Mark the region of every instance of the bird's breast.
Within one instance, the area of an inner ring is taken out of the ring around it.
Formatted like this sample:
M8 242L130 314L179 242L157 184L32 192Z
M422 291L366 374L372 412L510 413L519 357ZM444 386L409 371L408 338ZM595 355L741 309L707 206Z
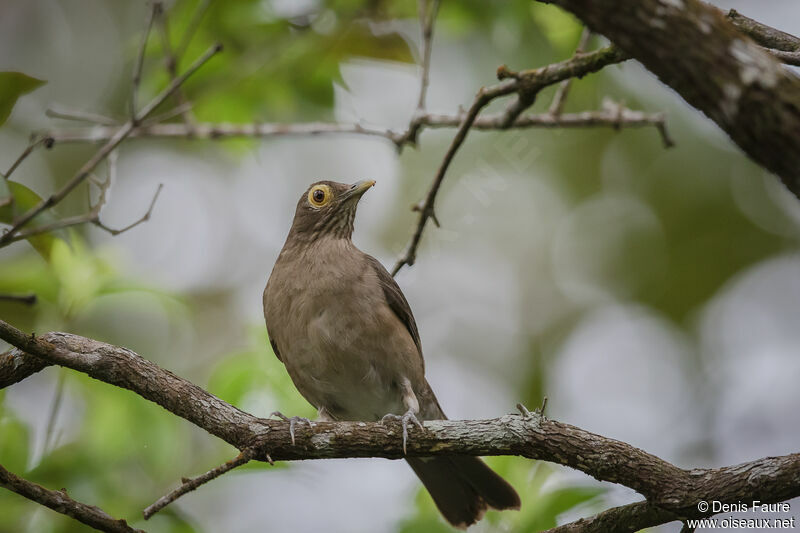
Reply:
M340 257L335 251L324 254L325 259L308 256L277 264L266 290L264 303L271 335L276 339L283 361L298 390L315 406L324 407L337 418L367 420L378 418L385 413L401 411L400 398L395 389L398 376L392 360L392 343L382 333L387 308L381 298L383 294L363 278L371 272L359 266L360 256Z

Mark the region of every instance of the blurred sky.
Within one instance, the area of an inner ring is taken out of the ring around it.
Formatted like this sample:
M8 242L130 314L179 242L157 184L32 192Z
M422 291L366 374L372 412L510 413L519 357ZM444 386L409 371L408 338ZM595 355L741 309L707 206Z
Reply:
M513 411L517 400L538 401L546 393L551 417L633 444L683 467L719 466L796 451L800 433L797 347L800 343L800 203L771 176L752 163L710 122L636 64L610 67L588 91L575 86L575 101L590 109L606 95L647 111L665 110L676 147L665 151L654 129L579 132L552 130L486 134L473 132L450 169L436 209L443 228L428 227L415 264L397 277L414 311L421 334L429 379L450 418L492 417ZM202 385L219 358L246 344L246 329L263 326L261 292L288 230L298 196L313 180L378 180L359 206L354 242L390 267L411 235L416 216L407 208L423 195L454 131L424 131L419 150L407 149L401 155L385 140L360 137L272 138L232 151L222 144L131 140L120 149L118 177L102 215L105 223L118 228L143 215L159 182L165 185L150 222L116 238L90 228L88 240L127 275L190 302L181 314L146 294L103 298L72 324L76 331L100 331L105 339L125 345ZM47 104L104 112L129 74L127 61L145 19L145 7L90 0L59 2L5 0L0 8L0 70L20 70L49 82L20 101L8 126L0 131L0 161L12 162L33 129L66 125L43 116ZM266 521L273 530L394 531L418 483L404 463L380 460L310 461L286 469L225 476L176 504L209 531L261 532ZM402 129L415 108L419 71L412 65L354 58L341 67L342 82L335 87L334 117ZM432 60L429 110L447 113L469 103L479 85L489 83L498 64L512 63L524 40L496 29L476 44L438 30ZM92 152L84 146L65 145L35 153L15 177L44 195ZM43 373L9 389L7 402L37 425L40 443L56 374ZM765 3L714 2L800 35L800 5L788 0ZM68 393L60 425L65 431L86 406ZM607 498L609 506L639 499L632 491L614 487ZM595 483L582 474L564 470L552 483ZM262 398L247 407L263 417L275 408ZM416 43L415 20L395 23ZM23 241L3 251L5 255L29 253ZM37 330L65 326L43 316ZM541 53L541 63L560 58Z

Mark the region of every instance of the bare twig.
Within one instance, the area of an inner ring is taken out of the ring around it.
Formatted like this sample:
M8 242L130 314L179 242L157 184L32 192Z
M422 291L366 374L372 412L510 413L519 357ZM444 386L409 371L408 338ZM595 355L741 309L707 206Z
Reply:
M481 88L463 119L437 171L425 198L421 203L413 207L419 214L416 229L404 253L392 269L393 277L405 265L413 265L415 261L417 248L428 219L433 219L435 224L439 226L434 209L435 199L446 172L456 153L465 140L467 135L479 113L493 98L512 92L514 83L504 83L488 88Z
M107 226L100 221L99 216L99 211L95 218L91 222L98 227L108 232L113 236L116 236L129 230L150 219L158 197L163 187L163 183L160 183L157 188L146 213L140 218L126 226L120 229L114 229Z
M176 48L174 55L176 64L180 62L184 55L199 26L202 19L210 4L210 0L202 0L200 3L186 29L180 43Z
M145 123L133 129L130 138L180 138L210 140L237 137L248 137L255 138L275 136L297 136L337 134L377 136L385 138L396 143L402 135L393 131L356 124L347 124L314 122L312 123L295 123L291 124L273 123L234 124L228 123L198 123L190 128L181 123L169 123L149 125ZM113 128L76 128L47 131L56 134L55 143L82 142L96 143L105 141L111 137L115 131Z
M561 114L567 96L572 82L573 78L569 78L560 83L555 93L548 111L551 115L557 116ZM583 53L586 46L591 35L591 32L588 28L584 28L581 35L575 50L575 54Z
M37 295L32 293L28 294L16 294L0 293L0 301L7 301L21 303L27 305L32 305L36 304L37 300Z
M192 102L186 102L164 112L150 117L142 122L141 126L145 128L158 124L179 115L183 115L187 111L192 109ZM187 126L188 131L193 131L192 126ZM136 135L134 131L131 136Z
M148 519L168 505L187 493L195 490L204 484L234 469L247 463L256 457L256 452L251 448L246 448L236 457L219 466L218 466L199 476L194 478L184 478L181 485L177 488L159 499L143 510L144 519Z
M149 103L136 115L135 120L130 120L118 130L106 143L60 190L53 194L19 217L8 231L0 237L0 248L12 242L19 230L37 215L46 209L58 203L78 185L85 180L99 163L103 160L126 138L130 135L134 128L134 122L138 122L147 117L195 72L212 57L222 49L219 43L210 48L192 65Z
M77 501L69 497L65 490L56 491L45 488L37 484L19 477L0 466L0 486L12 491L31 500L101 531L116 533L144 533L140 530L130 527L125 520L115 519L96 506L88 505Z
M416 110L401 141L396 143L400 149L405 143L416 144L421 125L420 118L425 114L427 89L429 85L430 66L432 50L432 43L434 24L440 5L440 0L418 0L418 13L421 37L421 66L420 87Z
M177 114L176 110L170 110L161 116L145 121L131 132L128 138L161 138L211 140L230 138L258 138L288 136L344 135L361 135L384 138L394 143L405 143L404 134L389 130L364 126L360 124L326 123L255 123L251 124L199 123L190 128L181 123L154 124ZM565 113L555 118L547 113L520 116L508 127L513 128L557 128L602 127L615 125L603 111L586 111L577 113ZM52 136L57 143L85 142L95 143L107 140L116 131L112 128L78 128L51 130L43 132ZM463 119L463 114L445 114L427 113L416 118L421 128L457 128ZM625 110L620 126L639 126L656 125L664 119L663 113L644 113L639 111ZM500 114L478 116L472 128L483 130L500 130Z
M9 179L13 173L21 164L38 146L43 145L49 149L53 143L53 139L46 135L42 136L38 136L32 141L30 143L4 174L2 174L5 179Z
M68 120L82 122L86 122L94 124L98 124L112 127L120 125L119 121L103 115L77 110L68 110L60 107L56 108L50 107L45 112L46 116L54 118L58 118Z
M411 209L419 212L416 228L407 247L392 269L392 276L396 275L403 266L414 264L418 247L427 222L430 218L439 226L434 210L435 200L448 167L477 118L480 111L493 99L513 93L517 94L517 100L502 113L499 122L499 129L505 129L511 127L525 108L531 105L536 95L542 88L573 77L580 77L599 70L608 65L624 61L627 57L613 45L590 53L574 55L571 59L536 69L514 72L504 67L498 68L498 77L503 81L493 86L481 88L463 119L435 175L424 200Z
M159 32L164 53L165 64L170 80L174 80L177 76L177 60L172 50L170 41L168 20L162 8L156 16L156 25ZM177 108L182 109L181 114L185 123L190 127L194 123L194 119L182 90L179 87L174 94L178 103Z
M163 184L159 184L151 201L147 212L140 218L120 229L115 229L105 225L100 219L100 213L106 201L106 193L111 181L110 179L99 184L100 194L98 201L94 206L90 206L90 210L84 214L67 217L58 220L51 223L20 231L9 240L10 243L26 239L33 236L88 223L92 224L114 236L121 234L129 230L150 219L158 197L163 187Z
M147 18L146 29L143 35L134 66L132 77L132 85L131 96L129 102L129 108L130 120L134 125L138 122L137 111L137 99L141 78L145 54L150 33L155 19L162 10L162 5L160 1L153 1Z

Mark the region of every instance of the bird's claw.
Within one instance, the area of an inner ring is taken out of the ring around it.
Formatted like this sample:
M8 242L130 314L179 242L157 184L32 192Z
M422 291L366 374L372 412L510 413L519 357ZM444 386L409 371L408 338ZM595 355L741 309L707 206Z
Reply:
M275 411L270 414L271 417L276 416L284 421L289 422L289 431L292 445L295 445L295 429L298 423L299 422L303 422L308 424L309 428L313 428L314 425L312 421L307 418L303 417L296 416L288 417L278 411Z
M417 426L421 430L425 429L413 410L409 409L404 415L397 415L393 413L389 413L383 416L380 423L383 424L388 420L399 421L402 425L403 448L404 456L407 452L408 430L409 422L410 422Z

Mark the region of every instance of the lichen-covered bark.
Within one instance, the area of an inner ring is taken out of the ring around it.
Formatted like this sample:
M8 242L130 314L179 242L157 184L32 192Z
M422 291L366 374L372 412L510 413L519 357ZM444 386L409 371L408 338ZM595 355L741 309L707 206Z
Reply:
M412 428L407 448L409 456L459 455L516 455L553 462L580 470L598 479L628 486L646 496L649 507L620 508L617 513L633 522L654 525L654 520L699 515L696 506L699 500L730 502L758 500L768 503L800 496L800 454L766 458L740 465L717 469L685 470L630 445L534 414L530 416L508 415L489 420L425 421L425 432ZM287 422L261 419L242 411L127 349L66 333L52 333L42 337L29 336L0 320L0 337L19 348L11 354L16 358L36 358L83 372L97 379L132 391L243 450L255 450L255 458L264 459L268 453L273 460L294 460L349 457L382 457L395 459L404 457L400 425L359 422L318 422L311 428L301 424L297 429L296 444L291 443ZM612 519L608 514L598 525Z
M606 36L626 54L639 61L663 82L674 89L690 104L714 120L753 160L778 175L790 190L800 198L800 79L781 65L776 59L741 31L717 9L697 0L540 0L549 3L554 3L574 13L593 30Z

